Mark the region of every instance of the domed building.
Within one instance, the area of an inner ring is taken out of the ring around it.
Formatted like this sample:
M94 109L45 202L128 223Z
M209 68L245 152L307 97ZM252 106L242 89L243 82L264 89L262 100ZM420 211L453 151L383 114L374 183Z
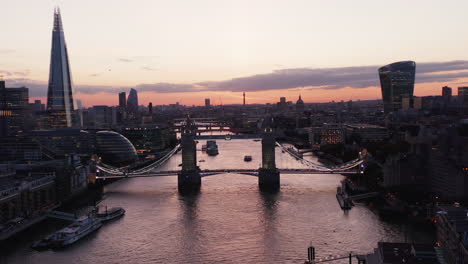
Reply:
M116 132L110 131L100 131L96 133L96 154L100 157L102 162L106 164L118 167L126 166L131 164L135 162L138 158L137 153L135 148L132 144L127 138L120 134Z
M303 112L304 110L304 103L302 99L301 100L301 95L299 95L299 98L296 103L296 111L299 112Z

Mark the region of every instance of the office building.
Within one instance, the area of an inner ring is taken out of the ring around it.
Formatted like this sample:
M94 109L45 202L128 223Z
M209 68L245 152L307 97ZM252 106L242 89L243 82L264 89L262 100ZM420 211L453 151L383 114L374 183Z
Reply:
M148 105L148 110L149 114L152 114L153 112L153 105L151 101Z
M445 98L451 98L452 94L452 88L448 87L449 86L445 86L443 87L442 88L442 97Z
M466 109L468 109L468 87L458 87L458 98L460 102L461 106L461 108Z
M74 111L76 107L73 96L73 91L67 48L65 40L60 12L57 8L54 12L54 22L52 36L52 43L49 78L47 101L47 108L49 119L49 124L51 128L68 127L72 127L74 124Z
M28 102L28 88L23 87L19 88L5 88L5 81L0 80L0 137L11 136L16 134L26 128L26 113L29 105Z
M380 79L384 108L384 112L388 113L402 109L402 100L405 96L412 99L414 90L415 75L416 63L413 61L403 61L390 64L382 67L378 70Z
M133 88L131 88L127 101L127 105L126 105L128 113L137 113L138 111L138 96L137 91Z
M211 99L207 98L205 100L205 107L208 108L210 107L210 100Z
M119 98L119 107L122 109L126 109L126 94L125 92L121 92L118 94Z

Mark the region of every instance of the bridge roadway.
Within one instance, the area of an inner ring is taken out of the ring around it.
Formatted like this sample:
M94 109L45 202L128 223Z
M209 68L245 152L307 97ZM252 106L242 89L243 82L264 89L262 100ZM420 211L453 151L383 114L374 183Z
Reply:
M361 174L361 171L337 171L339 170L322 171L311 169L277 169L282 174ZM146 177L170 176L174 176L181 172L180 170L170 170L168 171L163 171L153 172L145 174L127 175L112 175L96 176L96 179L102 179L123 178ZM254 169L223 169L211 170L205 169L207 170L199 170L202 177L210 176L215 175L227 173L241 174L254 176L258 176L258 170Z

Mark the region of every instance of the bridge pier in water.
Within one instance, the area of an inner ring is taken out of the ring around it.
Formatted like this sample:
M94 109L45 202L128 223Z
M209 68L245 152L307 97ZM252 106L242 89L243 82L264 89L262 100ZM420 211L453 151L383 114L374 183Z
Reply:
M201 181L200 170L197 165L196 146L195 138L196 134L196 126L187 117L186 126L182 128L181 135L182 162L182 169L178 176L178 191L183 194L188 193L195 193L199 192L201 185Z
M279 171L276 167L275 158L275 149L276 143L274 135L272 128L265 128L263 132L262 139L262 166L259 170L258 180L260 191L278 191L280 187L280 175Z

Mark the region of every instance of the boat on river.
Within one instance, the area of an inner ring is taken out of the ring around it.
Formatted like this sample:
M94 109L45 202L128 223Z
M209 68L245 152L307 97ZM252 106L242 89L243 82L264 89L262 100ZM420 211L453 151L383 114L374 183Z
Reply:
M70 245L74 243L80 239L98 230L102 225L102 220L95 216L91 216L84 219L78 220L74 222L70 225L58 231L51 235L47 238L48 246L52 248L61 248ZM38 246L43 244L38 243Z
M119 207L115 207L108 210L106 206L106 210L102 212L100 212L98 211L95 216L101 220L101 222L106 222L122 216L125 214L125 210L123 208Z
M248 162L251 161L252 161L252 156L248 155L244 156L244 161Z

